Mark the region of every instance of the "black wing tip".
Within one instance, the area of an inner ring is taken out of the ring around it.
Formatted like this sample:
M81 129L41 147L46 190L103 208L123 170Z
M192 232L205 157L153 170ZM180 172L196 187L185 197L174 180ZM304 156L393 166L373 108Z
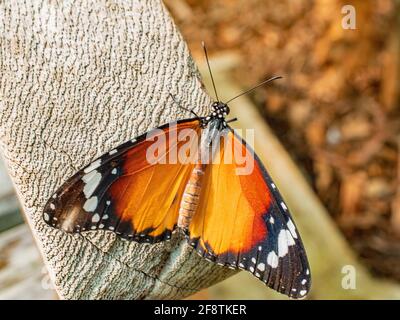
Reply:
M287 285L281 283L277 278L271 286L267 282L266 284L280 293L285 295L292 299L301 300L306 299L310 291L311 287L311 277L309 268L302 272L291 281L287 283Z
M215 255L207 251L201 244L199 238L191 238L187 236L188 243L198 255L210 262L218 265L222 267L246 271L250 273L265 284L265 285L281 294L288 296L291 299L302 300L307 298L311 287L311 277L309 267L308 267L291 281L286 286L282 282L282 278L270 277L269 276L274 269L267 268L264 273L259 273L253 265L246 266L241 264L227 262L222 256ZM267 275L266 279L263 278Z

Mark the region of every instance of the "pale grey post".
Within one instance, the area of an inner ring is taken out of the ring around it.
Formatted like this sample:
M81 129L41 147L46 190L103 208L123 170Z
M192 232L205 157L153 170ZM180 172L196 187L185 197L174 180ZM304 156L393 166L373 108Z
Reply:
M110 233L100 231L83 235L69 235L47 226L42 219L42 208L54 191L69 177L92 160L122 143L163 123L192 115L175 105L168 93L188 108L194 107L196 112L204 114L211 99L202 90L198 72L190 56L186 45L161 1L155 0L129 0L112 2L103 0L59 1L37 0L5 0L0 2L0 136L1 148L30 226L61 298L129 299L142 298L181 298L232 275L233 271L212 264L200 258L180 239L154 245L141 245L120 240Z

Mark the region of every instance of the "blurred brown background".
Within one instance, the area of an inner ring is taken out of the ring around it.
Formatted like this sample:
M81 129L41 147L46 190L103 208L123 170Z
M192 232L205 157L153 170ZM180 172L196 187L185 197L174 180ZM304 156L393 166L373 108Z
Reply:
M166 2L195 57L202 55L200 43L204 39L211 54L219 55L231 51L238 53L242 58L233 75L237 81L245 87L251 86L272 75L282 75L284 79L255 92L251 97L264 117L296 162L322 201L353 248L368 268L378 275L400 280L400 178L399 145L400 141L399 94L399 54L400 44L399 1L389 0L346 1L336 0L319 1L225 0L172 0ZM342 7L349 4L354 6L356 13L356 30L349 30L342 27Z
M356 1L328 0L281 0L165 0L196 61L204 59L200 43L204 39L212 58L234 53L242 57L232 73L232 81L245 88L253 85L273 75L280 75L284 78L267 87L255 91L249 96L262 116L288 151L319 198L327 209L341 233L364 266L377 278L397 284L400 280L400 122L399 114L400 30L400 0L360 0ZM39 260L39 256L32 253L32 263L21 271L18 277L9 275L14 262L18 266L18 256L27 250L28 245L20 240L29 234L11 227L22 222L17 213L17 206L10 182L2 174L0 181L0 231L10 229L0 234L0 244L7 248L0 252L0 279L7 279L0 283L0 298L24 298L27 292L35 292L35 298L54 297ZM351 4L356 10L356 30L344 29L342 25L342 7ZM238 281L227 286L202 292L197 298L226 298L226 290L235 291L242 282ZM245 290L255 293L248 298L260 298L259 292L265 290L255 281ZM17 248L18 253L8 248Z

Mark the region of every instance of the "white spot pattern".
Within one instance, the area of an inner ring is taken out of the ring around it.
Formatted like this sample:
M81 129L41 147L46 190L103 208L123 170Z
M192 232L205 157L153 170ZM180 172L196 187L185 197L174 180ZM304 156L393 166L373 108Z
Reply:
M275 252L276 251L273 251L269 252L269 253L267 257L267 264L271 266L272 268L276 268L278 265L278 257Z
M270 223L273 224L274 224L275 221L273 217L271 216L269 220Z
M297 239L297 236L296 229L291 219L289 217L287 224L288 227L290 232L293 237L293 238Z
M84 169L84 173L88 173L92 171L93 170L97 169L101 164L101 159L99 159L95 161L94 162Z
M94 212L95 208L96 209L98 202L98 200L96 196L94 196L86 200L85 205L84 203L83 209L87 212Z
M296 245L295 244L295 242L289 230L286 230L287 242L288 246Z
M96 223L100 221L100 218L99 213L98 215L97 213L93 215L92 220L93 223Z
M286 235L286 230L282 228L278 236L278 256L280 257L284 257L288 252L288 241Z
M259 263L257 267L259 271L260 270L261 272L265 271L265 264L263 263Z
M82 179L85 183L85 185L83 189L86 199L90 198L98 186L101 180L101 174L96 170L94 170L82 177Z

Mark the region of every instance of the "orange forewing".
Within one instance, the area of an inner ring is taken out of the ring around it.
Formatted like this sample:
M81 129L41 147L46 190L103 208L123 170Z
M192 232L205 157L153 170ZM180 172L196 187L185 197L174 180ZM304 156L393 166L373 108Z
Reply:
M53 226L68 232L77 232L100 229L111 230L125 238L141 242L157 242L169 237L177 221L181 197L187 180L193 167L191 163L170 162L170 155L174 156L181 147L191 144L194 155L197 151L198 137L200 129L200 122L196 119L187 119L163 126L124 144L94 161L64 183L50 200L45 207L44 216L46 222ZM158 148L150 162L147 153L159 139L164 139L165 148Z
M173 230L178 218L179 207L184 188L194 164L170 163L170 161L183 146L188 140L175 142L180 133L186 129L191 129L189 141L197 148L199 130L198 121L178 124L176 132L172 132L167 128L163 130L166 145L166 153L158 152L156 161L166 160L161 164L149 164L146 158L146 153L149 147L154 141L147 141L140 146L127 152L123 161L123 169L124 175L112 185L109 191L114 204L115 214L124 222L129 222L135 234L146 234L151 237L158 237L166 230Z
M208 166L201 196L201 204L190 226L190 238L199 238L203 248L209 247L212 254L219 255L227 253L237 254L248 251L256 244L267 237L267 229L263 217L266 213L270 204L271 196L260 169L253 156L247 153L246 146L235 138L233 132L228 132L226 136L222 138L219 150L216 155L215 163ZM237 170L240 166L235 160L235 153L247 154L246 160L253 162L254 168L248 175L237 175ZM225 152L231 152L234 156L229 158L231 163L224 163Z

